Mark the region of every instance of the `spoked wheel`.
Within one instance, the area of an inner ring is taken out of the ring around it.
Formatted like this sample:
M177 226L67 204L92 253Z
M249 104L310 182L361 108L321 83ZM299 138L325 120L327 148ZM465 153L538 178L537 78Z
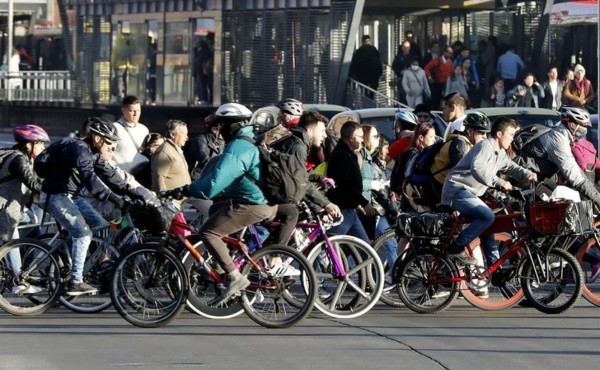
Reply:
M124 253L118 261L111 284L111 297L117 311L124 319L134 325L141 327L159 327L167 324L176 317L183 310L188 291L188 281L183 265L176 256L165 248L157 248L155 244L133 247Z
M398 259L393 269L394 279L399 297L406 306L415 312L429 314L439 312L449 307L458 294L459 282L453 282L437 284L431 283L428 274L432 269L436 259L436 251L423 250L416 254L411 252L406 254L403 260ZM458 276L458 271L455 265L446 258L441 258L436 274L437 279L451 279Z
M339 318L353 318L363 315L373 307L381 297L385 278L382 264L377 253L371 246L359 239L351 236L340 235L328 237L333 247L334 255L330 254L326 242L321 242L312 249L307 258L315 270L318 282L318 295L315 305L320 311L329 316ZM336 269L336 265L344 270L342 276ZM336 264L335 259L340 263Z
M542 253L534 253L535 264L528 260L524 262L522 268L521 283L526 297L533 306L540 311L549 314L556 314L564 312L574 305L582 293L582 283L584 279L583 273L581 267L575 258L571 254L564 250L560 249L554 249L549 252L547 259Z
M241 302L245 312L252 320L262 326L270 328L285 328L296 324L311 312L317 292L317 286L315 274L306 258L299 252L286 246L272 245L253 252L251 257L257 264L246 261L241 273L246 276L251 284L241 295Z
M462 281L460 287L461 294L466 300L474 306L484 310L499 310L508 308L517 304L523 299L524 295L517 272L518 267L522 257L522 254L517 253L504 263L501 268L493 272L484 289L479 286L477 281ZM496 234L495 238L499 245L500 256L504 253L510 245L511 238L506 234ZM483 298L480 293L485 290L489 296Z
M576 255L576 258L582 268L584 277L584 284L582 288L585 299L594 305L600 308L600 274L594 275L592 269L593 266L597 264L600 259L600 247L594 238L592 238L583 243Z
M380 298L381 302L392 307L403 307L403 302L398 296L392 276L392 270L395 263L390 263L386 257L386 253L385 249L389 240L395 238L397 243L399 239L393 229L390 229L376 239L372 245L377 252L381 260L384 269L385 277L383 292Z
M62 280L60 263L56 256L48 253L51 248L46 244L34 239L17 239L3 245L0 249L0 308L11 314L24 316L41 314L54 305L58 299L63 284ZM16 287L22 284L29 288L21 294L16 294Z
M207 303L223 293L224 287L214 281L210 275L192 255L187 249L182 260L189 279L189 292L186 303L186 307L191 311L204 317L212 319L226 319L235 317L243 313L243 308L239 300L230 301L218 307L210 306ZM208 265L214 268L218 267L216 262L207 250L204 244L200 241L194 245L195 250L202 255Z

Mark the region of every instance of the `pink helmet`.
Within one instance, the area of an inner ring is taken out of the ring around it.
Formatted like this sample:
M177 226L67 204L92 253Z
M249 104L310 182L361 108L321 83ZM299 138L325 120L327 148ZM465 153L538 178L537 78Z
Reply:
M42 128L36 125L28 124L29 125L20 126L16 127L13 131L15 141L20 142L51 141L46 131Z

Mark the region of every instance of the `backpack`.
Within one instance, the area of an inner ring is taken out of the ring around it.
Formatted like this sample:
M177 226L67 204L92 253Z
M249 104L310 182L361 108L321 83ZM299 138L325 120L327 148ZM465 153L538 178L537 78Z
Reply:
M512 145L513 149L517 154L521 155L522 153L527 154L532 154L531 148L529 145L540 137L544 135L552 130L552 128L540 124L536 124L520 131L515 135Z
M295 203L301 201L306 194L307 183L306 178L306 169L304 163L300 163L294 155L275 149L272 145L293 135L287 129L277 126L260 136L257 141L247 136L240 136L239 138L250 142L257 146L260 155L262 178L262 183L258 184L265 197L270 204L278 204ZM245 176L253 181L249 176Z
M35 172L37 173L39 177L44 178L49 176L61 167L60 160L60 156L66 148L74 139L70 138L66 138L54 143L53 143L44 150L40 155L35 158L33 167Z
M13 159L18 155L18 151L15 149L6 149L2 148L1 150L0 148L0 174L5 165L7 165ZM15 177L9 173L7 173L7 175L1 178L0 179L0 184L11 180Z
M537 124L520 131L516 134L512 144L512 149L516 155L514 161L521 166L535 172L543 178L551 177L558 171L558 167L548 160L546 150L535 144L540 137L552 131L552 128L543 125Z
M431 168L437 155L446 142L438 142L424 149L415 155L409 162L406 169L404 182L402 186L402 192L413 209L418 210L418 206L425 206L432 208L439 202L441 195L434 185L438 183L434 178L435 175L448 169L449 168L443 168L432 174Z

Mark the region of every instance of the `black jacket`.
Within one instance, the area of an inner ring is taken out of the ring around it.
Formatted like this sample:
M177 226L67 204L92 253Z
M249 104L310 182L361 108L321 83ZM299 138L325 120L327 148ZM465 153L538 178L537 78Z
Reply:
M330 200L341 208L355 208L359 206L366 206L370 200L366 199L362 196L362 178L359 167L357 155L344 141L340 140L328 159L327 175L335 181L336 187L330 190L327 195Z
M195 170L199 173L209 160L211 158L221 154L224 150L225 144L223 140L213 134L210 129L206 132L198 135L192 138L185 147L185 157L188 164L188 168Z
M297 126L291 127L292 136L274 145L274 148L282 152L292 154L298 159L299 163L307 163L308 153L311 146L311 141L307 132L304 128ZM307 181L307 189L305 199L310 203L316 204L318 207L322 208L331 202L326 198L315 188L311 182ZM306 175L308 181L308 172Z
M8 171L10 174L10 178L17 178L28 188L35 193L39 193L41 189L41 180L33 170L33 169L29 155L18 149L14 148L8 150L15 153L13 158L8 165ZM8 178L2 180L4 183Z

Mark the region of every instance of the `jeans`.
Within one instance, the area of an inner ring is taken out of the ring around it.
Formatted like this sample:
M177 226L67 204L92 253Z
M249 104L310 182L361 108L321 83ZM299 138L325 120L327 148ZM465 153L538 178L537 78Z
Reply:
M454 197L451 203L451 207L460 213L462 216L472 220L470 224L456 237L455 242L457 246L467 246L478 237L494 222L495 218L493 211L480 199L477 196L466 190L460 190ZM499 258L498 246L496 242L493 234L481 238L481 244L488 266L494 262Z
M74 284L78 284L83 282L83 269L88 249L92 239L93 232L106 228L110 224L83 198L69 195L65 193L53 194L49 194L42 193L40 197L40 204L46 204L46 199L48 199L47 206L47 212L56 219L58 223L68 231L72 239L72 264L71 279Z
M396 260L398 255L397 248L397 242L395 237L391 237L382 246L378 252L383 262L387 261L389 268L393 266ZM385 216L377 216L375 235L376 238L380 236L386 232L390 227L388 220Z
M368 244L370 244L369 238L361 222L355 209L351 208L342 208L341 212L344 218L342 223L328 230L328 233L340 235L349 235L354 236L364 241Z
M20 224L36 224L41 222L43 214L43 210L35 204L31 204L31 208L26 208L22 216ZM20 274L22 266L22 261L19 249L13 249L8 254L8 260L14 276L16 276ZM41 234L40 228L35 228L23 237L36 238ZM12 241L21 238L21 235L18 228L15 228L12 236Z

